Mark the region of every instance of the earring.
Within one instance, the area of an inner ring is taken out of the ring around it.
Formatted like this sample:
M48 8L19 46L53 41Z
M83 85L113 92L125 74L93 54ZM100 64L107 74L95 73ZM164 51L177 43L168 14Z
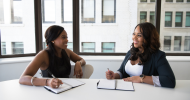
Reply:
M53 41L52 43L54 43Z

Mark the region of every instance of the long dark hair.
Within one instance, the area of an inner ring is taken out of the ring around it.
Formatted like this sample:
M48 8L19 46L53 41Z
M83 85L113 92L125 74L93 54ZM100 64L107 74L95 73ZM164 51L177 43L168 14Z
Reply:
M141 23L136 26L135 29L139 26L140 28L140 32L142 33L144 40L142 46L144 50L144 51L142 54L139 50L139 49L134 47L134 43L132 43L131 48L130 50L131 54L130 60L134 61L138 59L139 56L140 60L139 65L143 65L150 57L152 54L153 53L157 51L158 49L159 51L160 46L159 35L154 25L150 23L146 22L145 23Z
M52 26L51 26L46 30L45 35L46 43L48 46L46 49L46 50L50 56L52 60L49 62L50 66L56 66L55 55L56 51L52 42L53 41L64 31L64 28L60 26L54 25Z

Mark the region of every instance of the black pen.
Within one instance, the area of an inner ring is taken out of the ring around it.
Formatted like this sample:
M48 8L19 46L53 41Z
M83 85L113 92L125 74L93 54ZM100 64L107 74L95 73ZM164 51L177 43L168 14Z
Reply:
M48 68L47 70L48 72L53 78L57 79L56 78L51 72L51 70L50 72Z

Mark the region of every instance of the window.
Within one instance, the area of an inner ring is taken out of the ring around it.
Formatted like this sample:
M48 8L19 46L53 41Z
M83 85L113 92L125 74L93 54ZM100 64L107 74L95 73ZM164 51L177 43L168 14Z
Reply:
M82 52L95 52L95 42L82 42Z
M102 0L102 23L115 23L116 21L116 1L114 0Z
M143 23L147 21L147 12L143 11L141 11L140 14L140 23Z
M182 27L182 18L183 12L176 12L175 23L175 27Z
M5 42L1 42L1 54L4 55L6 54L6 43Z
M12 2L11 15L12 23L22 23L23 17L22 19L23 15L23 11L22 13L23 8L22 10L23 5L22 2L23 4L22 0L13 0Z
M72 4L72 0L62 0L62 22L65 23L72 23L72 10L73 12Z
M2 8L4 8L3 4L3 0L0 0L0 24L4 24L4 9Z
M176 0L176 2L183 2L183 0Z
M165 12L165 27L172 27L172 12Z
M68 42L67 45L68 45L67 48L73 51L73 42Z
M187 0L187 2L190 2L190 0Z
M171 36L164 36L164 51L170 51L171 49Z
M190 36L185 36L184 51L190 51Z
M102 52L107 53L114 53L115 51L115 42L102 42Z
M173 0L166 0L166 2L173 2Z
M95 23L95 0L82 0L82 9L81 7L82 11L81 9L82 13L81 11L82 15L82 23Z
M140 0L140 2L147 2L147 0Z
M150 2L155 2L155 0L150 0Z
M55 23L55 0L42 0L42 4L43 8L42 7L43 12L42 10L43 14L43 23Z
M12 53L15 54L24 54L24 49L23 42L12 42Z
M181 36L174 36L174 51L180 51L181 49Z
M47 45L46 42L43 42L43 49L46 49L47 46L45 45Z
M155 13L156 12L152 11L150 13L150 24L151 22L154 26L155 24Z
M190 12L186 12L186 27L190 27Z

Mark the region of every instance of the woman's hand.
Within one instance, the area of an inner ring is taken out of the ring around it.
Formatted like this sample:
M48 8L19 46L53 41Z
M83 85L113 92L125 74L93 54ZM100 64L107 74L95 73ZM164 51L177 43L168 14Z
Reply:
M76 78L82 78L83 74L81 64L78 60L75 64L74 71L74 75L76 75Z
M133 76L131 77L125 78L122 80L127 81L128 81L136 83L141 83L141 78L138 76Z
M106 78L109 79L115 79L115 75L113 71L108 70L107 72L106 70Z
M47 86L49 86L53 88L57 88L62 84L64 83L59 79L55 78L57 79L53 78L51 79L47 79Z

